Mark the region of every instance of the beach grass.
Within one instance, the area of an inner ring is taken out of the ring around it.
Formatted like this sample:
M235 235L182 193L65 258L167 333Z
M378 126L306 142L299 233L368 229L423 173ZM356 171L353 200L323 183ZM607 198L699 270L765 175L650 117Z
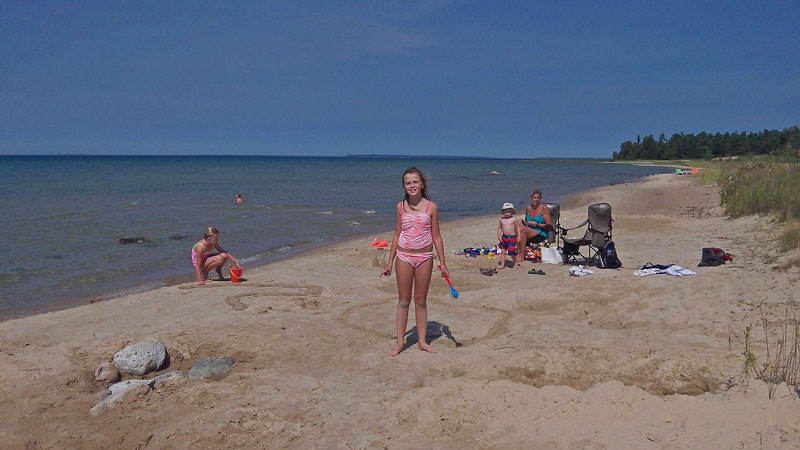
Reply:
M786 152L773 155L744 158L734 160L705 162L709 170L700 170L695 179L702 184L714 184L719 185L722 205L729 216L734 217L757 214L773 216L780 223L788 222L784 228L780 248L783 253L800 247L800 183L800 160Z
M732 167L721 184L722 203L728 214L734 217L753 214L774 214L778 221L783 222L792 219L800 219L800 164L785 162L754 160L742 164L738 167Z
M800 248L800 222L794 221L787 226L785 231L781 237L780 242L780 249L782 252L786 252L790 250Z
M783 317L777 320L771 320L762 303L760 307L761 313L761 324L763 328L763 362L761 362L753 349L754 340L753 335L753 325L746 326L742 340L734 333L742 348L744 359L742 373L743 378L753 377L769 384L769 398L773 399L778 386L785 384L797 391L800 386L800 318L797 314L795 305L786 308Z

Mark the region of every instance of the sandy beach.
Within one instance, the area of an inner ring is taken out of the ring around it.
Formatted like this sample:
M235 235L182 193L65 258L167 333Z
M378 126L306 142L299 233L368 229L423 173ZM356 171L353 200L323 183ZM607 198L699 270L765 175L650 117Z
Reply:
M246 271L242 283L185 284L70 309L0 323L0 440L2 448L390 448L606 448L611 449L800 448L800 399L787 386L778 386L770 400L767 383L741 377L745 357L738 338L753 323L754 350L764 356L762 313L777 320L794 307L800 274L797 267L785 269L774 253L776 229L768 217L725 218L715 187L695 185L690 176L656 175L636 183L603 187L562 201L561 224L572 225L584 221L588 204L604 201L613 205L615 243L624 267L571 278L565 266L524 263L521 270L504 270L489 278L478 269L496 266L497 260L454 255L456 248L496 244L497 215L442 223L442 231L453 282L461 297L452 299L446 282L435 274L429 297L429 326L438 354L427 354L412 346L393 359L386 354L393 346L397 292L394 278L378 278L388 252L370 247L373 235ZM177 369L187 372L195 361L206 356L231 356L236 362L228 376L215 381L183 380L153 389L132 390L117 406L97 416L88 413L106 386L92 378L95 368L118 350L151 335L165 342L170 355L170 366L143 378ZM633 276L633 271L646 262L681 265L697 272L696 276ZM697 267L703 247L719 247L737 256L722 267ZM532 266L546 271L546 276L527 274ZM379 237L392 239L390 230Z

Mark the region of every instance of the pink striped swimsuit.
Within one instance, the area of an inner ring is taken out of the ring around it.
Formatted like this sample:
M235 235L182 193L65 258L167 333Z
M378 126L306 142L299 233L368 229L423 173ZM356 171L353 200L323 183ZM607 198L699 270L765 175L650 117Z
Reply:
M431 202L429 201L424 213L420 214L409 214L405 212L404 202L400 202L401 212L401 231L398 241L398 246L408 250L417 250L425 248L433 243L431 231L432 227L432 222L431 218L428 214ZM408 252L398 248L397 253L397 257L416 268L434 256L432 251L422 252Z
M210 252L205 252L201 255L198 255L195 250L193 245L193 247L191 252L191 256L192 264L195 266L199 265L198 264L198 258L200 262L202 265L202 263L210 254ZM201 242L195 243L195 247L198 243L199 244L203 246L203 247L205 251L205 245Z

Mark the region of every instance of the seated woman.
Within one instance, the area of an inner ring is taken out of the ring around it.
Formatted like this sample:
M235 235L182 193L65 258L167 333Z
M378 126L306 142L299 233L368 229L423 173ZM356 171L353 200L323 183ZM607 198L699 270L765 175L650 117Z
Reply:
M526 212L525 217L521 219L520 233L517 239L517 247L518 251L517 260L517 264L521 263L525 256L525 250L528 242L539 243L547 239L548 234L548 230L552 229L552 224L549 210L546 205L541 203L542 193L537 188L531 195L531 204L526 206Z

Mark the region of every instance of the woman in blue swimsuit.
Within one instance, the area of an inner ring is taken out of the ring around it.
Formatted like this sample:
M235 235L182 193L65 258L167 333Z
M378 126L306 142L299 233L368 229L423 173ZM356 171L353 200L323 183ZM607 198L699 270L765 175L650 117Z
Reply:
M552 224L549 210L545 205L541 203L542 193L537 188L531 195L531 204L526 206L526 212L525 216L521 221L520 233L518 237L517 244L518 253L517 258L517 264L521 263L525 256L525 250L528 242L538 243L546 240L548 234L547 227L552 228Z

